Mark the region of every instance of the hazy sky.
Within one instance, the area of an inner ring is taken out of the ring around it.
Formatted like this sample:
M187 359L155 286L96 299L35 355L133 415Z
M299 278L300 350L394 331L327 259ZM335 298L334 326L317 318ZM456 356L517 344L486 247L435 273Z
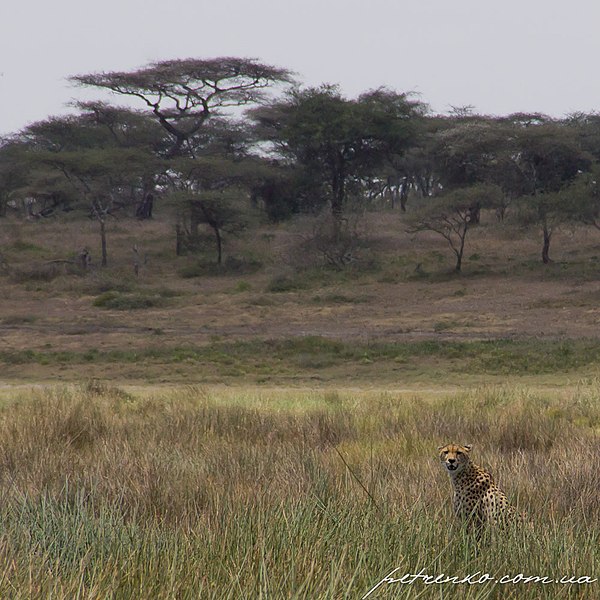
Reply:
M478 112L501 114L519 111L539 111L558 116L577 110L600 110L600 3L596 0L172 0L27 0L23 2L0 0L0 133L14 131L31 122L65 112L68 101L85 95L66 81L69 75L99 71L130 70L157 59L228 56L256 57L268 63L293 69L306 84L338 83L349 96L383 85L401 91L415 91L438 112L448 110L450 106L474 105ZM89 91L84 97L99 97L97 92Z

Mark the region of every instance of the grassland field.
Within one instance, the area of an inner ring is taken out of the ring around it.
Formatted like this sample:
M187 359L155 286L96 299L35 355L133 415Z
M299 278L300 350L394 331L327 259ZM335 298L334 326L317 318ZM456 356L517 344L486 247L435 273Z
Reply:
M166 221L147 223L117 221L109 227L109 266L81 272L73 263L80 248L98 242L94 222L3 222L0 227L1 275L0 338L0 598L361 598L390 572L464 577L485 572L497 579L478 584L382 583L369 598L520 599L599 598L600 585L582 580L599 578L600 538L600 339L600 237L587 230L557 232L553 241L554 264L542 266L535 231L515 235L494 222L473 231L462 275L452 274L452 257L440 239L406 235L396 214L366 214L363 245L357 261L339 272L306 257L298 264L298 224L271 227L226 241L228 260L219 270L212 266L209 241L201 254L175 258L172 226ZM474 461L490 469L511 500L528 514L534 528L491 532L479 541L453 521L450 483L437 462L436 447L451 440L474 444ZM582 583L498 583L502 575L581 579ZM133 272L133 244L145 258L137 277Z

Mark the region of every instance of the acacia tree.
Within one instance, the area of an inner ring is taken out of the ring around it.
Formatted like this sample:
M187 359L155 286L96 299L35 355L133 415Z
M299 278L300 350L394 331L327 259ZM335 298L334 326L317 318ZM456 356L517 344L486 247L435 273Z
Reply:
M271 174L271 167L262 159L255 157L238 157L234 159L223 154L205 156L194 159L182 158L171 160L167 174L173 191L169 195L170 201L177 207L178 211L189 213L191 221L188 236L190 240L197 240L198 225L205 224L210 228L215 238L217 264L221 264L223 255L223 233L235 234L244 229L249 221L249 200L251 189ZM177 254L182 253L182 233L180 223L177 228Z
M192 191L184 192L174 192L170 197L180 204L187 204L197 225L204 224L208 226L214 235L217 265L221 265L223 260L223 234L237 234L246 228L248 222L247 207L247 191L242 188L229 187L223 190L198 193ZM178 242L177 254L182 254L181 243L181 233L178 231Z
M544 264L552 263L550 256L550 246L554 232L562 225L574 219L573 207L568 196L568 188L562 191L539 193L532 196L524 196L519 199L521 222L526 225L533 225L538 227L542 234L542 246L541 257Z
M115 144L114 139L107 129L92 121L85 114L59 118L53 118L28 126L19 136L25 151L23 157L31 169L32 180L23 191L27 193L36 192L31 186L37 179L40 183L39 190L45 194L64 193L64 187L69 186L75 204L87 211L88 215L99 223L102 267L107 265L106 223L109 217L123 203L121 199L132 187L138 187L147 175L163 168L160 162L146 147L127 147ZM52 173L54 181L48 177L46 173Z
M477 184L490 184L499 186L503 193L496 195L497 205L489 208L495 208L499 218L503 220L507 208L513 200L524 193L523 179L515 162L518 152L514 147L515 132L512 125L504 123L501 119L471 114L466 117L458 115L437 119L440 123L433 137L430 150L437 174L441 185L445 190L460 188Z
M581 173L589 170L592 163L590 155L582 149L573 132L564 123L544 122L543 123L521 127L516 133L514 140L515 145L514 162L522 179L524 192L521 199L522 213L527 221L537 224L541 228L543 240L541 256L544 264L551 262L549 252L553 231L563 223L572 219L573 213L572 206L564 192Z
M572 131L560 122L547 122L542 124L518 128L514 131L513 146L513 159L519 170L525 183L524 188L524 193L534 195L541 193L558 191L565 186L570 184L579 172L589 170L591 163L591 157L582 148Z
M565 124L574 132L581 147L593 157L594 162L589 172L579 173L570 186L565 191L564 196L568 197L573 213L573 218L577 221L594 227L600 231L600 113L575 113L567 117Z
M591 156L582 149L575 127L538 113L519 113L502 118L472 117L465 121L461 119L448 128L439 132L436 150L437 165L445 188L481 183L490 183L499 186L503 193L497 195L495 207L501 219L508 204L518 200L521 218L525 223L537 225L541 229L543 241L541 255L544 263L550 262L549 249L553 233L560 224L572 218L572 204L561 191L570 185L579 173L590 168Z
M0 141L0 217L6 216L7 207L15 191L24 188L29 182L31 178L27 164L23 159L24 146L18 139L5 139Z
M367 93L354 100L345 99L336 86L325 85L320 87L293 91L283 100L250 112L257 125L260 137L271 142L276 152L305 170L313 181L313 190L325 189L325 200L329 202L334 224L340 225L350 185L373 173L391 152L400 154L413 143L417 132L416 122L423 112L423 107L419 102L411 100L406 94L399 94L383 89Z
M484 185L474 185L468 188L458 189L427 200L420 209L416 210L408 219L410 226L408 230L411 234L427 230L433 232L444 238L448 244L456 259L455 272L461 272L466 239L468 233L476 222L475 215L480 208L494 204L501 191L496 186Z
M102 143L104 147L108 145L123 149L134 149L143 151L158 158L163 157L170 146L170 140L168 135L158 122L144 112L136 111L124 107L114 106L101 102L82 102L75 104L82 112L80 118L91 127L96 127L109 134L109 141ZM163 182L162 170L155 168L160 161L148 161L148 169L141 171L139 179L132 181L128 190L124 189L121 195L124 202L134 207L136 217L140 219L148 219L152 217L153 206L157 191Z
M89 210L89 216L98 222L101 245L101 265L106 267L108 258L107 251L106 228L107 220L113 215L116 208L115 203L121 190L131 185L132 178L139 179L147 168L147 157L141 156L137 150L110 148L112 149L94 149L86 151L62 152L58 154L45 153L35 157L38 161L54 168L61 172L78 192Z
M560 193L556 194L556 206L560 213L560 222L570 221L594 227L596 230L600 230L600 165L596 162L589 172L581 172L570 185L562 189Z
M117 94L139 99L143 102L170 137L171 142L167 150L167 156L194 155L194 139L210 117L222 115L224 109L251 104L263 99L266 88L278 83L290 83L292 79L291 73L287 70L264 64L252 59L228 57L210 59L184 59L155 62L135 71L123 72L108 72L73 76L70 80L79 85L105 89Z

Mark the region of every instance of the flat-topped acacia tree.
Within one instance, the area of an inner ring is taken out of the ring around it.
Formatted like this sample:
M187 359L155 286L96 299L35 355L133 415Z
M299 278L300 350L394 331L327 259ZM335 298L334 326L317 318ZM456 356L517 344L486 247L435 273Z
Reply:
M292 74L287 70L261 63L254 59L230 57L221 57L209 59L182 59L154 62L138 70L126 72L105 72L73 76L69 79L79 85L105 89L117 94L137 98L144 102L173 140L168 152L169 156L194 155L193 139L209 117L222 114L223 109L251 104L260 101L267 87L280 83L292 83Z

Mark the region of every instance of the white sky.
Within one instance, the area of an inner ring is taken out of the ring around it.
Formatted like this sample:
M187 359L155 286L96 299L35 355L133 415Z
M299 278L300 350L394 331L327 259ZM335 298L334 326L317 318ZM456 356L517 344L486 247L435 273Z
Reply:
M320 0L0 0L0 134L17 130L29 123L67 110L65 106L71 99L99 97L98 92L84 92L68 85L67 76L90 72L134 69L156 59L227 56L254 57L271 64L293 69L306 84L338 83L349 97L383 84L398 91L415 91L437 111L470 104L483 113L504 114L519 111L537 111L559 116L577 110L600 110L600 78L597 73L600 56L600 2L593 0Z

